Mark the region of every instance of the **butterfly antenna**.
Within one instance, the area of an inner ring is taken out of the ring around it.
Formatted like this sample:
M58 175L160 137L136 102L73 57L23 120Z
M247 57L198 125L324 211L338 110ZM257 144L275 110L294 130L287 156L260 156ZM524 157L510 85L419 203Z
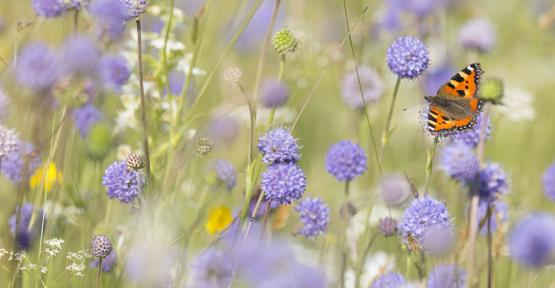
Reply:
M403 112L408 110L409 109L421 104L422 102L423 104L423 101L419 101L419 102L413 104L402 109Z

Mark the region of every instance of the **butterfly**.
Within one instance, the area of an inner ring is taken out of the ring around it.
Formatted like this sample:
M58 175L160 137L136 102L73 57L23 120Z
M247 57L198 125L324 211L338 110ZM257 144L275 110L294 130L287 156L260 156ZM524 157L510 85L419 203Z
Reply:
M478 89L481 76L483 72L479 63L473 63L464 68L456 74L446 83L439 88L436 96L424 96L425 100L429 103L429 111L427 121L428 130L433 133L449 134L470 129L474 126L476 118L482 107L482 101L475 95Z

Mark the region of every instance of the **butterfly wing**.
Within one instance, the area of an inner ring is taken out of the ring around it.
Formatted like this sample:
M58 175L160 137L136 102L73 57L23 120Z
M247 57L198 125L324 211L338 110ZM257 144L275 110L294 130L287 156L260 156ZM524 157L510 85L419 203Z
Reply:
M432 132L449 132L465 130L472 128L476 116L481 107L481 102L479 98L475 97L476 92L478 89L481 75L483 72L479 63L473 63L464 68L452 77L448 82L441 86L437 93L437 97L444 98L445 101L431 101L428 116L428 129ZM454 99L454 97L462 97L470 100L463 102L469 107L466 107L470 114L458 114L451 111L449 105L442 105L442 102L448 103L450 99Z

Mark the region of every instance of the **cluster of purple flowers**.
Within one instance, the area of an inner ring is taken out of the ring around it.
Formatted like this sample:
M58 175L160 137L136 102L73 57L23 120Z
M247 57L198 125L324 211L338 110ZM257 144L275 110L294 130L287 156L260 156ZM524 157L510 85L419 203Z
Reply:
M307 237L313 237L325 232L327 229L330 217L330 210L326 203L318 198L312 198L308 197L301 201L296 208L300 215L300 219L303 224L303 228L298 232Z
M40 232L43 220L46 221L45 214L42 210L38 211L39 216L38 216L33 225L31 225L31 220L33 213L35 209L31 203L23 203L20 210L19 206L15 213L9 218L8 223L10 227L10 233L15 237L18 249L27 250L31 247L37 236ZM19 219L17 219L18 215L19 213Z
M327 153L326 164L326 170L338 180L341 181L348 182L361 175L367 170L367 157L363 149L359 145L349 141L343 140L331 146Z
M222 159L215 161L214 166L219 179L225 184L228 190L232 190L235 187L237 178L235 168L232 163L226 160L220 160Z
M145 177L140 171L129 169L124 161L116 161L107 168L103 177L102 183L107 189L107 196L112 199L114 198L123 203L130 203L140 195L142 194L146 182Z

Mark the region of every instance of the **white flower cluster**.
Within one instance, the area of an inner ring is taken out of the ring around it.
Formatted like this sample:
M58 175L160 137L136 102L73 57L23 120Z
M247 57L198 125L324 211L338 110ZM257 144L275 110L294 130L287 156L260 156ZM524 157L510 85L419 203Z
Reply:
M63 239L59 239L55 238L53 239L45 240L44 242L47 247L45 248L45 252L48 256L53 257L59 254L62 248L62 243L63 245L64 241Z

